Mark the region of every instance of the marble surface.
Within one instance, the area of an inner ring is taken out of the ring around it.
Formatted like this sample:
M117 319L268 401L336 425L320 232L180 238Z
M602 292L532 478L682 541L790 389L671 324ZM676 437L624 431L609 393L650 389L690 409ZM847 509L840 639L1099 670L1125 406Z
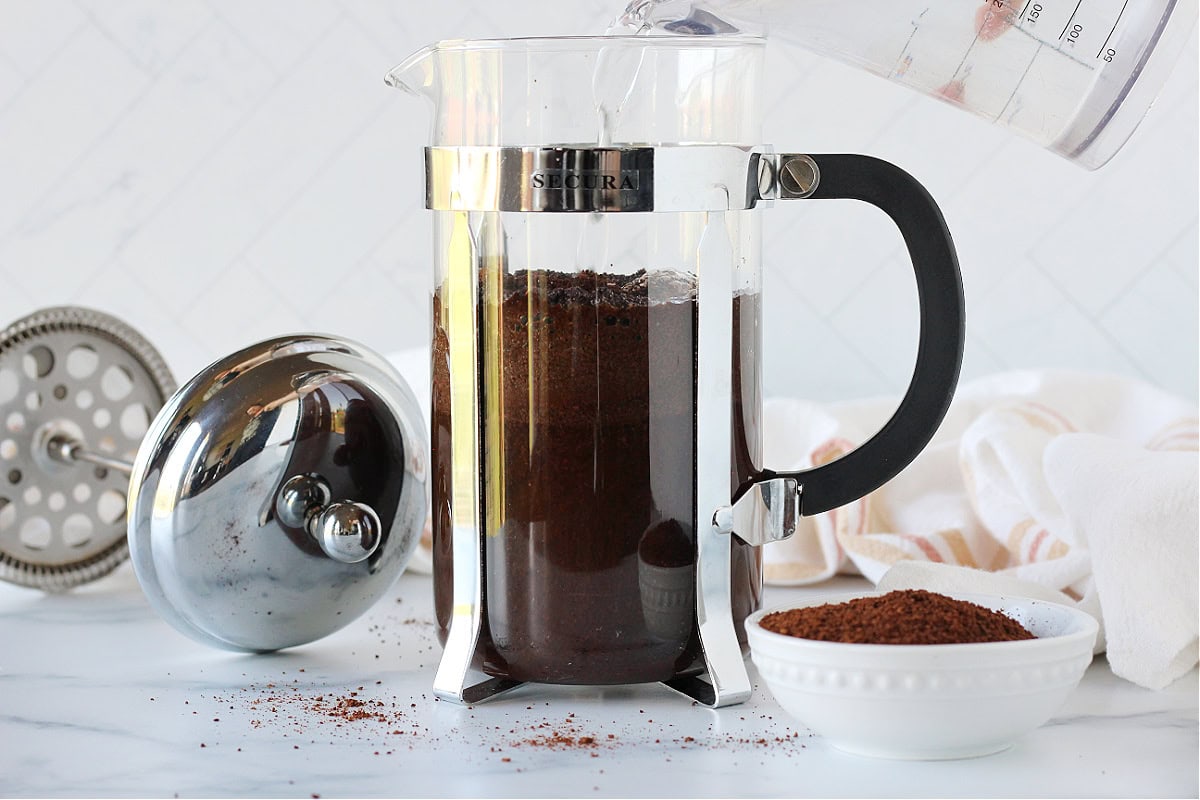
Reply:
M964 796L1197 796L1197 683L1195 671L1160 693L1144 690L1114 677L1101 657L1054 719L1001 754L972 760L910 763L866 759L840 753L782 713L765 689L744 705L715 712L694 705L660 686L597 688L525 687L485 705L465 708L434 699L429 687L440 650L433 633L429 577L406 574L368 615L320 642L280 654L251 656L215 651L185 639L153 614L127 565L107 578L64 596L0 585L0 796L358 796L636 797ZM846 581L806 590L768 590L767 604L846 587ZM595 745L556 746L557 739L595 738Z

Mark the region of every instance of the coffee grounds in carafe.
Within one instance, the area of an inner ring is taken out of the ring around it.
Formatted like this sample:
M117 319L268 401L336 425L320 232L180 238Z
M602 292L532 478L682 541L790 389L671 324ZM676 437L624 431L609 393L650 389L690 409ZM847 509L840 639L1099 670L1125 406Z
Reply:
M483 462L502 491L483 491L486 498L502 498L486 511L483 669L493 674L525 681L598 684L656 681L698 672L703 668L695 619L695 350L697 309L694 277L669 271L625 275L531 271L510 273L490 306L483 291L477 317L486 328L480 346L498 348L499 382L483 387L480 407L497 409L482 426ZM449 382L446 332L435 327L433 375L435 590L439 621L446 626L451 603L450 522L445 476L449 474ZM758 552L734 539L734 615L738 623L759 604ZM756 294L734 298L734 383L739 388L742 350L754 359L757 333L741 330L742 303L758 303ZM757 420L735 420L735 443L744 450L757 436ZM731 413L743 415L759 405L739 399ZM740 472L759 454L734 454ZM440 296L435 296L435 321L441 319Z

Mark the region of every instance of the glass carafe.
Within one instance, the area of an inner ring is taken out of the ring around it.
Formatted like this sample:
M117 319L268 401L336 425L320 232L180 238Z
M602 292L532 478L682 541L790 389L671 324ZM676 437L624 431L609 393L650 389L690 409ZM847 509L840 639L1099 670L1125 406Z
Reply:
M391 83L433 100L433 142L426 149L426 205L434 210L435 268L432 356L432 489L435 605L445 650L434 684L439 695L473 703L522 683L609 684L661 681L709 705L727 705L749 696L741 621L760 604L761 578L757 545L791 535L797 514L825 511L874 489L910 461L934 433L952 394L962 353L962 290L952 243L936 206L915 181L892 165L862 156L778 155L760 142L759 83L764 42L756 38L595 37L443 42L415 54L388 76ZM804 473L774 473L762 466L760 207L789 198L854 197L883 207L901 227L917 269L922 324L916 374L895 418L873 439L844 459Z

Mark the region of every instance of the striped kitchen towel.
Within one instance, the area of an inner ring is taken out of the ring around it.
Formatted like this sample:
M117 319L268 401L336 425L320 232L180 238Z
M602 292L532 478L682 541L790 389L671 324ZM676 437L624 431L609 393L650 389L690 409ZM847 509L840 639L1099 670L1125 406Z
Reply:
M1123 377L1072 372L1013 372L962 385L939 432L922 454L890 483L854 503L801 521L796 537L764 548L764 566L767 583L791 585L818 582L842 571L858 572L882 586L1010 592L1024 585L1024 594L1074 602L1101 620L1110 663L1117 674L1146 686L1165 685L1195 665L1197 648L1198 430L1197 407L1143 383ZM881 426L896 402L870 401L822 407L791 400L771 400L765 407L765 463L775 469L804 468L838 458ZM904 579L883 577L897 563Z

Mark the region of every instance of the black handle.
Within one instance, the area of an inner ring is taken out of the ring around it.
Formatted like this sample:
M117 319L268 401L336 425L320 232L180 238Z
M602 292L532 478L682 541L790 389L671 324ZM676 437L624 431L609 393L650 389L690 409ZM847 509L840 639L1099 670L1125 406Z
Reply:
M765 478L795 478L800 485L800 512L804 515L816 514L847 504L871 492L895 476L917 456L935 434L951 402L958 379L964 347L964 297L956 250L940 210L926 189L910 175L889 162L860 154L809 155L819 170L819 179L810 199L853 199L867 202L886 212L898 227L907 246L917 282L920 311L920 333L915 368L909 387L896 412L874 436L840 459L818 467L796 472L772 473Z

